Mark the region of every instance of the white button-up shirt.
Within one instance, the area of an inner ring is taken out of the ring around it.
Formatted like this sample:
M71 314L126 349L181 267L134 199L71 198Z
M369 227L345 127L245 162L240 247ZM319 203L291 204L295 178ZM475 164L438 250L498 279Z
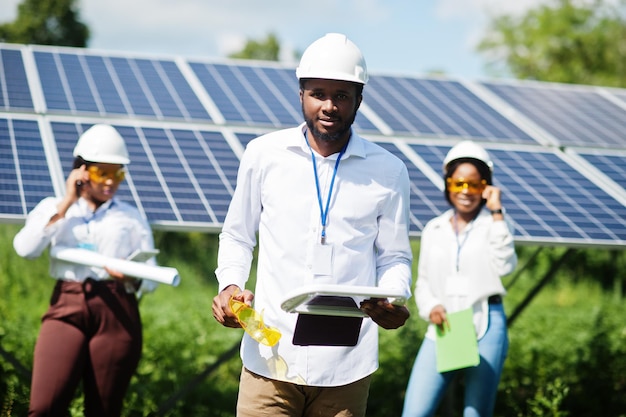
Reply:
M457 237L450 221L454 213L452 209L433 219L425 226L421 239L415 297L420 317L429 322L430 311L437 305L442 304L449 313L473 307L475 329L479 339L485 334L488 324L487 296L506 293L501 281L501 277L510 273L515 269L517 262L514 244L512 225L505 216L505 221L494 221L489 211L484 206L479 214ZM426 334L428 338L435 339L435 326L431 323Z
M49 245L93 250L104 256L125 259L138 249L147 250L155 248L150 226L135 207L115 198L104 203L94 213L90 210L85 200L81 198L68 209L64 217L47 226L50 219L56 212L60 199L55 197L44 198L29 214L25 225L14 238L14 247L19 256L36 259ZM87 278L102 279L108 278L108 274L104 269L70 263L50 258L50 275L57 279L69 281L83 281ZM156 283L144 280L141 287L142 292L154 290ZM154 258L147 263L155 264Z
M404 291L406 298L410 296L412 255L409 239L409 181L406 167L399 159L380 147L353 133L337 170L327 215L326 244L332 246L332 259L329 274L321 274L314 254L321 237L321 216L310 149L301 127L283 130L259 137L249 143L240 163L236 189L220 236L217 275L220 291L232 283L245 289L258 233L259 246L254 308L264 312L265 324L279 328L282 334L279 343L271 348L253 341L246 333L243 340L241 352L244 366L252 372L270 378L315 386L339 386L356 381L374 372L378 366L378 326L369 318L363 319L358 343L355 347L297 346L291 342L298 314L282 312L280 304L286 294L306 284L333 284L381 287ZM327 157L315 156L322 203L325 207L338 153Z

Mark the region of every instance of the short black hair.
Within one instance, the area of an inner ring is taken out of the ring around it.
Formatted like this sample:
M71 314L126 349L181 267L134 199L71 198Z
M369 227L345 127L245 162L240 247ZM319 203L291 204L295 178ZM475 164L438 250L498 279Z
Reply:
M447 185L447 179L452 177L452 175L456 170L458 166L464 163L470 163L475 166L479 173L482 179L486 181L488 185L492 185L492 174L491 170L487 164L477 159L473 158L459 158L452 161L447 165L445 174L444 175L444 196L447 202L452 206ZM481 204L481 208L486 204L486 200L482 198Z

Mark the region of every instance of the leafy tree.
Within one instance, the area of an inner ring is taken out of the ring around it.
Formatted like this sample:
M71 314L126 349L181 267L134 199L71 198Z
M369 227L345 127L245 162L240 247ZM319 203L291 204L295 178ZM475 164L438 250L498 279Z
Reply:
M549 3L538 7L519 17L504 15L495 17L492 21L489 30L478 47L478 51L486 54L493 69L502 63L516 78L555 82L626 87L626 0L553 0Z
M251 59L260 60L279 61L280 44L275 34L270 33L265 40L258 41L249 39L241 52L234 53L229 55L230 58L243 59Z
M86 47L90 35L88 26L79 21L79 14L76 8L76 0L23 0L18 7L18 14L15 21L0 25L0 41L14 43L52 45L80 47Z

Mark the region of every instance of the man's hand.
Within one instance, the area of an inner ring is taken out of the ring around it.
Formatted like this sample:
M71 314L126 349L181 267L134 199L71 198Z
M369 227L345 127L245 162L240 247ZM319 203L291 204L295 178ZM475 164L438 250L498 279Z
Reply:
M229 305L231 297L246 304L251 305L254 298L254 294L248 290L241 291L239 287L235 285L230 285L225 288L217 295L213 299L212 307L213 315L217 322L226 327L237 328L241 328L241 326Z
M395 329L400 327L405 324L405 323L410 316L410 313L406 306L400 306L392 304L387 299L371 298L361 302L360 309L372 319L376 323L385 329Z

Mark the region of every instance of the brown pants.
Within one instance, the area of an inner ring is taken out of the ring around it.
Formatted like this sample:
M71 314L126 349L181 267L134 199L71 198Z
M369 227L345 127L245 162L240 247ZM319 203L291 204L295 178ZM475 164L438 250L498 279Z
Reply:
M237 409L237 417L365 417L371 375L350 384L336 387L321 387L300 385L269 379L253 373L243 367L240 382Z
M125 393L140 360L142 345L142 332L139 311L135 295L127 293L122 283L113 281L97 281L88 278L84 283L59 281L55 286L49 309L43 317L41 329L35 347L29 410L29 416L64 416L82 378L85 397L85 417L105 417L120 416Z

